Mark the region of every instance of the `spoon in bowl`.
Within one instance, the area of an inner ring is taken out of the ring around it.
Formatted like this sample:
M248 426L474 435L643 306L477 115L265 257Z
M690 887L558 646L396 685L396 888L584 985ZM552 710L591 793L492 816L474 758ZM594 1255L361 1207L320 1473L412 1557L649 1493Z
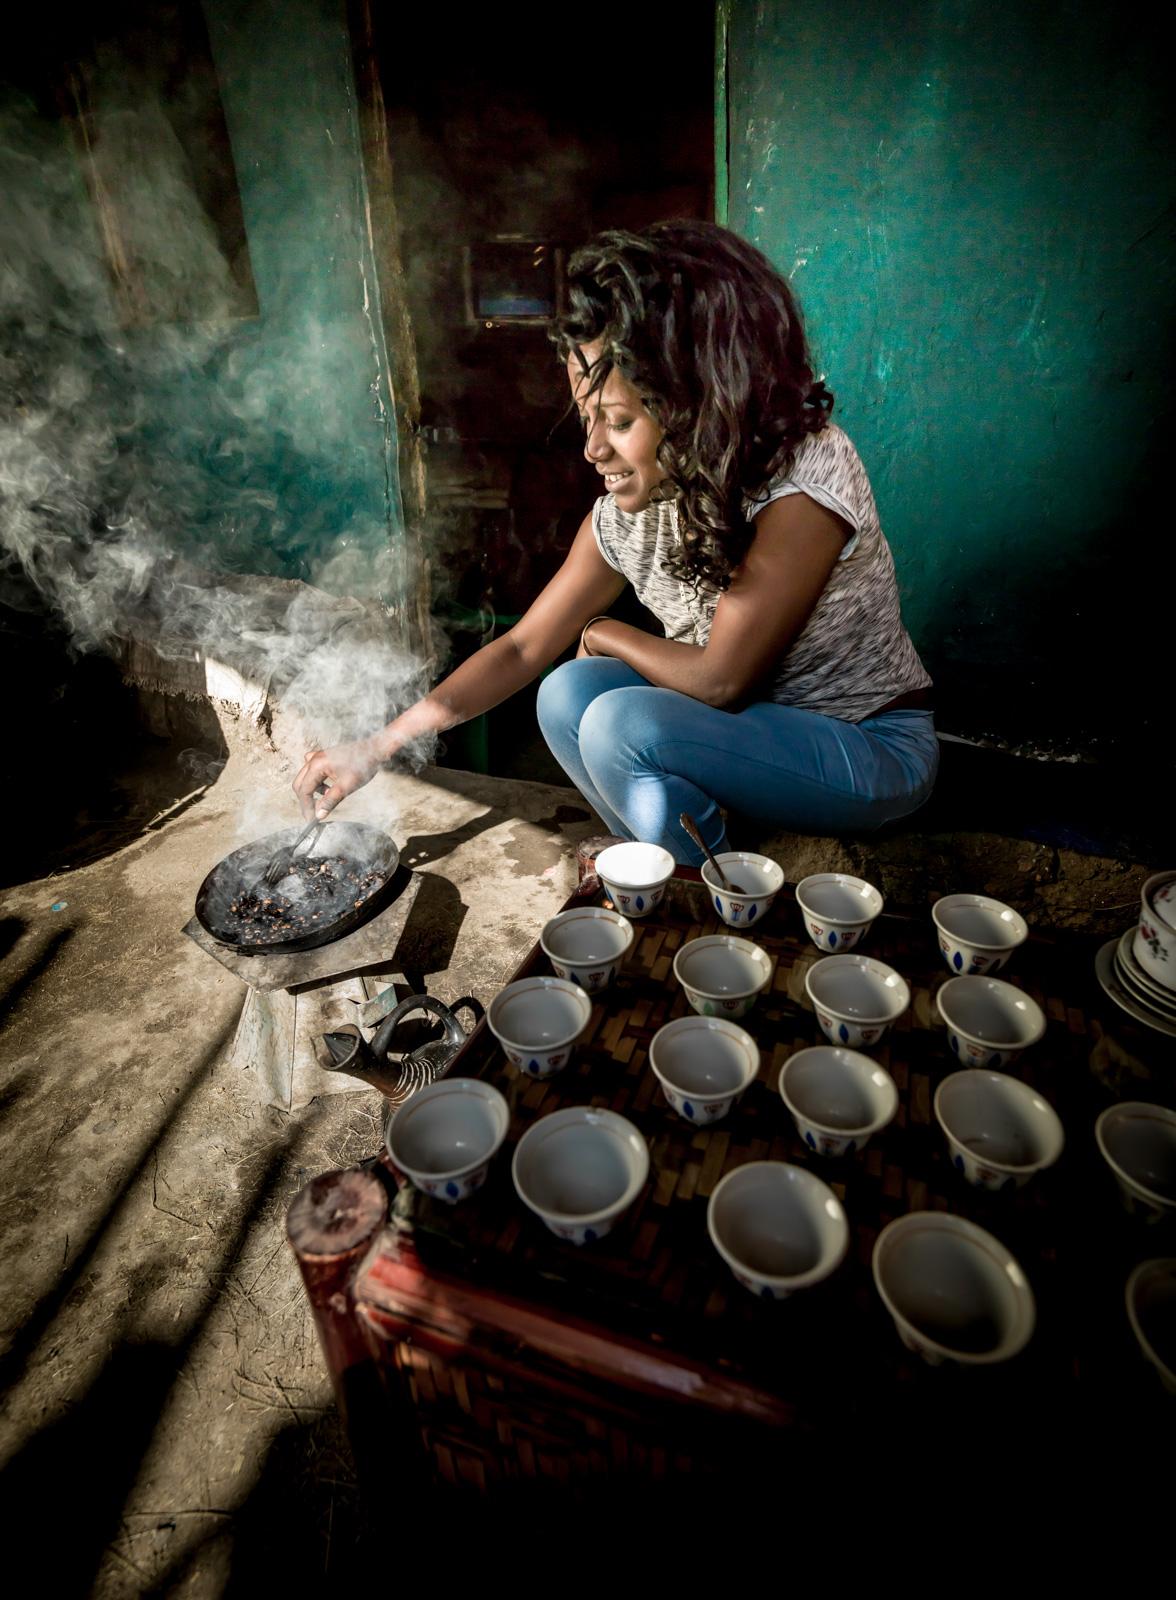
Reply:
M721 883L729 892L737 895L748 892L728 878L709 847L704 841L696 824L691 816L683 811L679 818L680 824L694 842L704 853L707 859L714 869Z

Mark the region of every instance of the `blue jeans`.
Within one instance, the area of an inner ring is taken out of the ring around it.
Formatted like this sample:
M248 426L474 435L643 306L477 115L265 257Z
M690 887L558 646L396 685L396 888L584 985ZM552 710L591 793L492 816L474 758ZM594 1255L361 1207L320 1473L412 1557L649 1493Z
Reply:
M938 765L938 746L929 710L897 710L852 723L774 702L758 702L736 713L713 708L679 692L652 686L628 665L604 656L567 662L541 681L537 703L539 723L549 747L573 783L614 834L663 845L681 863L697 865L702 858L677 821L683 810L692 816L712 850L727 848L721 807L763 824L786 830L833 835L869 831L916 810L931 793Z

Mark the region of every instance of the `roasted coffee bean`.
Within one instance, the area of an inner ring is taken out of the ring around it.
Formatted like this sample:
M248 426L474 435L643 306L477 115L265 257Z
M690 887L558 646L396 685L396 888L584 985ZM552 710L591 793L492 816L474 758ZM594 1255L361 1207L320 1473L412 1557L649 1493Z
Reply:
M261 944L288 936L301 937L333 922L351 910L358 910L385 881L379 870L366 869L340 856L295 863L283 883L296 879L299 887L290 892L259 896L253 893L239 894L229 907L238 924L238 943Z

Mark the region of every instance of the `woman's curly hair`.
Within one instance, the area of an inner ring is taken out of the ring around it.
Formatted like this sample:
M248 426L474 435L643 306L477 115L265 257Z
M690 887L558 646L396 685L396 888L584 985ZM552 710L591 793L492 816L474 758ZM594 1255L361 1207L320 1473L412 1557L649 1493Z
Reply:
M552 337L565 360L574 355L583 361L582 346L600 340L601 355L589 369L589 395L600 391L614 366L638 391L664 433L657 454L667 478L659 496L678 499L679 551L665 565L673 577L724 591L751 544L752 528L743 513L743 501L788 467L802 438L825 427L834 397L813 372L799 309L787 282L758 249L719 225L698 221L664 221L636 233L609 230L573 254L568 269L569 309L555 321Z

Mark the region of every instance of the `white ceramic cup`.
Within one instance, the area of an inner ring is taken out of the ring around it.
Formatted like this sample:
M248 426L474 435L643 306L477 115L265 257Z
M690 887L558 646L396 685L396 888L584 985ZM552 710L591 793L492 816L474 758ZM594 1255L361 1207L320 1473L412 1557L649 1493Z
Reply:
M731 851L719 853L715 858L733 884L738 885L741 892L733 892L724 886L708 860L701 865L701 877L710 895L712 904L723 922L732 927L749 927L763 918L783 885L784 875L778 864L765 856L750 852Z
M1158 1105L1142 1102L1120 1102L1106 1109L1096 1121L1095 1131L1098 1148L1117 1180L1127 1209L1147 1221L1171 1220L1176 1214L1176 1112Z
M937 930L939 947L950 969L957 974L994 974L1006 965L1015 949L1028 937L1028 926L1023 917L1012 908L994 899L970 893L959 893L940 898L932 908L932 918Z
M875 1244L872 1264L875 1284L904 1344L933 1366L949 1360L964 1365L989 1364L1009 1359L1025 1346L1035 1327L1035 1301L1026 1277L1011 1253L991 1234L960 1217L940 1212L916 1211L899 1218L883 1228Z
M758 1045L743 1029L721 1018L692 1015L668 1023L655 1033L649 1047L649 1063L670 1105L685 1120L705 1125L723 1118L742 1097L759 1072L760 1059Z
M1166 1390L1176 1396L1176 1258L1160 1258L1141 1262L1132 1272L1127 1281L1125 1295L1128 1318L1142 1354L1155 1367Z
M831 1189L807 1170L784 1162L751 1162L728 1173L715 1188L708 1203L707 1224L712 1243L742 1285L761 1298L778 1300L827 1278L840 1264L848 1247L848 1225L844 1210Z
M953 1164L969 1183L990 1190L1019 1187L1058 1159L1064 1146L1064 1129L1053 1107L1025 1083L1004 1073L968 1068L950 1075L941 1082L934 1097L934 1111L949 1144Z
M1168 870L1151 875L1145 882L1141 896L1143 904L1152 910L1169 932L1176 934L1176 871Z
M543 976L519 980L506 986L491 1002L486 1021L511 1063L530 1077L545 1078L567 1066L575 1044L589 1024L593 1004L582 988L568 980Z
M631 921L620 913L596 906L582 906L559 913L545 924L540 937L540 944L557 977L576 983L590 993L598 992L610 984L621 969L636 937Z
M711 935L689 941L678 950L673 962L673 971L692 1008L701 1015L736 1020L746 1015L771 978L771 961L763 949L750 941L733 935Z
M631 1122L613 1112L580 1106L566 1108L538 1119L520 1138L512 1163L513 1182L520 1199L560 1238L576 1244L591 1243L607 1234L639 1194L649 1173L649 1155L645 1140Z
M951 1050L963 1066L1001 1069L1016 1060L1024 1050L1038 1041L1045 1033L1045 1017L1037 1003L1019 989L1003 980L976 975L949 978L936 993L936 1005L948 1031Z
M509 1126L509 1111L503 1095L494 1087L475 1078L444 1078L420 1089L401 1106L387 1133L388 1153L394 1165L409 1178L416 1188L447 1203L456 1203L482 1187L492 1158L503 1142Z
M910 1002L910 990L904 979L890 967L869 957L852 954L825 957L815 962L805 974L805 988L823 1031L831 1043L855 1049L877 1044L892 1023L905 1012Z
M841 1046L825 1045L805 1048L790 1056L780 1071L779 1092L805 1144L819 1154L837 1156L855 1153L894 1118L898 1104L897 1088L889 1074L869 1057Z
M606 847L595 859L595 870L616 909L627 917L636 918L648 915L662 900L675 868L674 858L662 847L637 841L627 841Z
M807 876L797 885L796 898L801 908L808 936L825 953L844 953L854 948L864 937L883 908L884 900L879 890L862 879L841 873L823 873Z
M1131 950L1143 971L1168 993L1176 993L1176 933L1166 919L1176 914L1168 900L1160 898L1169 894L1176 879L1172 872L1162 872L1148 878L1141 892L1141 912Z

